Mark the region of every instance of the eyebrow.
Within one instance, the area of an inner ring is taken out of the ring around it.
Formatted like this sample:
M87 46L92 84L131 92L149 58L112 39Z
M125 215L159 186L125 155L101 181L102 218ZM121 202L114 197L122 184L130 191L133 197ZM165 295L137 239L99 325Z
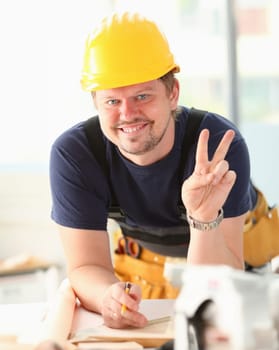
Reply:
M150 92L154 91L155 90L151 87L146 87L146 88L138 90L132 93L131 96L136 95L137 95ZM117 92L115 95L110 95L102 97L105 99L117 99Z
M154 91L154 88L151 86L146 86L146 87L141 89L137 91L136 90L136 94L140 94L141 93L150 91Z

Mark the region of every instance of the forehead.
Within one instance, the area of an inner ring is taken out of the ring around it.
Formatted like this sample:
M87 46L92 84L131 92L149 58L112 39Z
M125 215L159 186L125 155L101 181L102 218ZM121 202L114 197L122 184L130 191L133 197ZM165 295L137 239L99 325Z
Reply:
M145 92L148 92L157 91L162 88L163 84L161 80L159 79L155 79L157 80L152 80L147 82L121 87L103 90L99 90L95 91L95 96L97 97L104 98L116 96L130 96L138 94Z

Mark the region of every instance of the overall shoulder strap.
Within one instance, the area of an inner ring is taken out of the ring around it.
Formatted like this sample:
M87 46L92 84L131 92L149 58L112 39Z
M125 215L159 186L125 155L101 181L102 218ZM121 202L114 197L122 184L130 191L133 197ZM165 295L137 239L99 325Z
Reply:
M92 153L99 164L108 182L110 188L111 194L111 207L114 207L113 212L118 210L117 208L119 207L118 203L109 179L109 171L108 164L106 158L106 148L104 140L104 136L101 130L100 124L98 116L93 116L85 121L84 128L86 136L88 140L89 146Z
M100 127L100 124L98 116L94 116L86 120L84 126L85 133L89 143L90 149L92 153L101 167L103 171L105 176L108 176L108 168L106 158L106 150L105 143L103 137L104 137Z

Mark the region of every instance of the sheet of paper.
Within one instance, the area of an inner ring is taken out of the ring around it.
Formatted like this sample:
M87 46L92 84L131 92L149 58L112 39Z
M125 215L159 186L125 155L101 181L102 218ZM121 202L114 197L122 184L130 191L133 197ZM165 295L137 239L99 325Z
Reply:
M175 300L173 299L143 299L140 305L140 312L141 312L146 316L148 320L152 320L174 315L174 304Z
M174 315L174 299L143 299L140 305L140 311L146 316L148 320L153 320ZM103 320L101 316L91 312L81 307L77 307L74 316L72 326L71 333L75 333L81 330L94 327L99 326L103 324Z

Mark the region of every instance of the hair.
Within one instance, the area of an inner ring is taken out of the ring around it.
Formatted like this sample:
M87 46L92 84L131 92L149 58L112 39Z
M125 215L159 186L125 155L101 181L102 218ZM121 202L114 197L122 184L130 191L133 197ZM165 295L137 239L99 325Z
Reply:
M170 71L158 79L162 80L162 81L166 88L167 94L170 94L172 91L174 85L175 79L174 72L172 71Z
M174 83L176 79L173 70L170 71L161 77L159 78L163 83L165 86L167 95L171 94L172 91L174 86ZM176 108L176 109L172 111L172 115L174 119L176 119L178 115L179 111L179 107Z

